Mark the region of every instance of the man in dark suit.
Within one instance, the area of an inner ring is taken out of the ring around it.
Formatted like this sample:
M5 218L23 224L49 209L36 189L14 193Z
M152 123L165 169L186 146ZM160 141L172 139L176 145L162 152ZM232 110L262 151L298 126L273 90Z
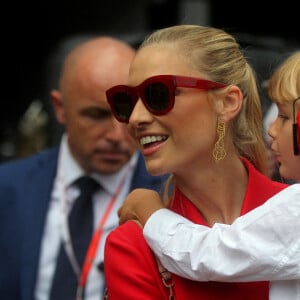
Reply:
M64 62L60 78L59 89L51 91L51 97L57 120L65 129L59 146L20 160L3 164L0 169L0 300L54 300L53 289L64 290L68 279L73 276L77 279L72 293L76 292L78 284L77 280L82 279L82 263L78 262L73 247L67 220L77 195L81 193L74 182L81 176L86 175L96 180L100 187L92 198L94 231L99 233L98 238L92 238L91 242L97 250L92 256L92 263L83 281L84 299L100 299L105 285L102 268L103 262L103 249L106 236L118 223L117 211L128 192L137 187L160 189L162 178L150 176L147 172L143 160L127 132L126 126L113 118L104 93L108 88L117 84L126 84L130 63L136 51L124 42L108 37L97 37L81 43L70 52ZM65 251L73 275L65 275L64 280L58 281L58 287L54 285L60 250ZM64 300L71 300L75 299L73 294L69 296L64 296Z

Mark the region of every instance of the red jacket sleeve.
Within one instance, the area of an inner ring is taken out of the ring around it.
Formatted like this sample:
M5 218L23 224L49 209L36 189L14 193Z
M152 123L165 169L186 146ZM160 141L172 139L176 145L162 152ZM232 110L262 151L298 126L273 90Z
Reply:
M162 284L156 261L150 249L144 239L141 228L134 222L128 221L111 232L108 236L106 240L104 256L104 270L109 300L153 300L168 299L167 290Z

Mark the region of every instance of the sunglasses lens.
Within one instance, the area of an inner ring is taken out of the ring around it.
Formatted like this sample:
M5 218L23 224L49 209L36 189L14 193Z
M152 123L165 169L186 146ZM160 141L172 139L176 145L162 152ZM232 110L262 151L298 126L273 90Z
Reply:
M106 92L107 98L110 105L115 118L122 122L128 123L131 115L134 109L134 107L139 98L143 98L141 99L148 110L152 113L156 115L161 115L165 114L170 111L174 104L174 92L172 86L172 82L166 81L165 77L164 79L159 78L160 81L152 82L144 82L139 86L135 87L121 86L117 86L113 87Z
M147 103L148 108L154 113L161 113L165 111L169 106L170 102L170 93L169 89L167 85L163 83L152 83L147 86L144 91L144 95Z
M113 104L114 111L118 120L122 121L128 121L132 112L134 107L131 95L125 92L116 92L116 93L112 95L112 99L111 103Z

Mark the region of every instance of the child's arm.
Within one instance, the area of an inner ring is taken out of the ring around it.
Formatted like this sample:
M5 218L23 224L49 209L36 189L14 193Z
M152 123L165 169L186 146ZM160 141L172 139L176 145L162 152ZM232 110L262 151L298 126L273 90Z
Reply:
M216 224L211 228L195 224L180 216L162 207L158 194L150 192L147 197L147 192L143 189L140 198L138 191L134 196L134 206L129 210L144 226L144 235L151 248L159 257L164 266L172 272L194 280L205 281L209 280L224 281L243 281L300 279L300 184L294 184L271 198L263 205L237 219L232 225ZM127 210L125 205L123 212ZM153 208L150 203L154 203Z

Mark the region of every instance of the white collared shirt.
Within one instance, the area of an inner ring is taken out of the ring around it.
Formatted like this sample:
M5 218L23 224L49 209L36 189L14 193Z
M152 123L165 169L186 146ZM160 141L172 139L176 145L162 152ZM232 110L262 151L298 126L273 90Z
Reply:
M159 257L163 265L172 272L187 278L200 281L258 281L263 280L271 281L270 300L300 300L300 184L293 184L271 198L266 203L243 216L236 219L234 223L230 225L216 223L212 228L195 224L167 209L162 209L156 212L149 218L144 227L144 236L151 248Z
M72 182L85 173L83 171L73 158L70 152L67 141L67 137L64 135L61 142L58 163L58 167L48 211L46 217L46 222L42 240L35 296L35 300L48 300L56 265L56 260L62 239L67 230L65 221L74 201L79 192L76 187L70 186ZM125 181L116 200L107 220L104 225L102 235L94 262L89 274L85 290L85 300L100 300L104 287L104 274L96 267L103 262L104 252L104 242L109 232L118 225L118 220L117 211L128 194L132 178L137 161L138 155L137 152L126 165L118 172L112 175L90 174L99 182L103 188L95 194L93 199L94 211L94 228L96 229L107 207L124 177Z

